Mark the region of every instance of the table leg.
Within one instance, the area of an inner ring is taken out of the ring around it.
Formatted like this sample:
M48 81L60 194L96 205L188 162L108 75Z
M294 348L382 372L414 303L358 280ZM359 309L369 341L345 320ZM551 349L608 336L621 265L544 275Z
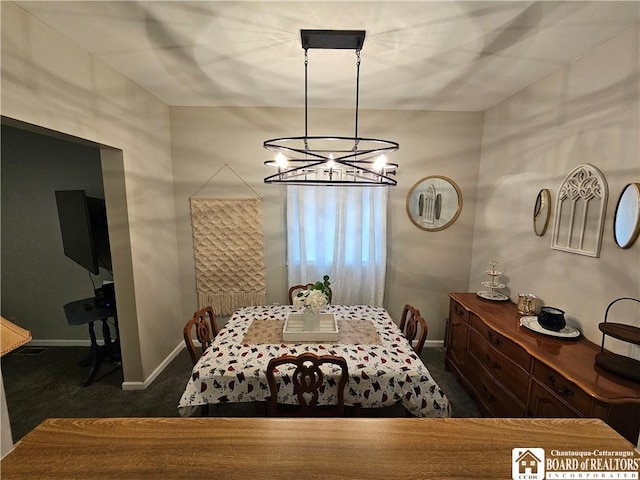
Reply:
M91 341L91 345L90 350L86 357L79 361L79 367L87 367L92 365L95 356L94 351L97 346L97 342L93 328L93 322L88 324L89 328L89 333Z
M113 359L113 351L110 333L110 329L107 321L104 318L102 321L102 328L104 343L105 357L107 354L112 361Z
M102 359L100 353L100 349L98 345L94 329L94 322L89 322L88 326L89 328L89 333L91 341L91 350L90 354L82 363L91 358L91 368L86 380L83 384L84 387L88 386L92 384L96 376L99 369L100 365Z

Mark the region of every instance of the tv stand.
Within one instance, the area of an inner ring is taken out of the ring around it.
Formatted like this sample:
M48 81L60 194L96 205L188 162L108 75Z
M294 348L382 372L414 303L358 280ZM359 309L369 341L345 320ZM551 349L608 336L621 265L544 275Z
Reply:
M108 358L112 364L116 364L120 369L121 361L118 322L115 305L108 306L100 304L96 305L95 297L84 298L64 305L65 314L69 325L80 325L87 324L91 343L91 352L78 364L82 367L91 366L90 372L82 385L87 387L93 383L103 361ZM98 344L94 328L94 321L102 321L103 345ZM111 341L111 330L108 321L109 317L114 319L115 339Z

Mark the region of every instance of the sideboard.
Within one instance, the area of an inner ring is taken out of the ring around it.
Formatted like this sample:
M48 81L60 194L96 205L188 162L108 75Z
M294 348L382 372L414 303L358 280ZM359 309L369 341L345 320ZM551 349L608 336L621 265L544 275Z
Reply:
M600 418L632 443L637 444L640 427L640 384L618 377L595 364L595 357L601 347L584 338L572 339L561 339L536 333L519 324L521 316L513 302L496 302L483 299L472 293L450 293L450 308L446 339L445 367L455 373L465 387L476 400L484 414L491 417L510 417L568 418L583 417Z

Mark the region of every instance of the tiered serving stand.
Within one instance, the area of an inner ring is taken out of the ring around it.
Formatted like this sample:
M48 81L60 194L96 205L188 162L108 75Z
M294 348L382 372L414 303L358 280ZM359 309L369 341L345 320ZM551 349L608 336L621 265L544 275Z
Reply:
M507 295L501 292L495 290L505 288L504 284L495 281L495 278L503 274L503 272L497 270L498 261L493 261L489 262L490 269L486 271L486 274L491 277L491 281L485 281L481 282L481 285L490 289L491 290L482 290L477 292L478 296L484 299L495 301L505 301L509 299Z

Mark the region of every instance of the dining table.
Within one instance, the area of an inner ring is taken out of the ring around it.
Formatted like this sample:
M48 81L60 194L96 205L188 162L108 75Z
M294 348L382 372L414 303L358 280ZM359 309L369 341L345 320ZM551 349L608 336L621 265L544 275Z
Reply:
M193 416L201 405L252 402L264 402L270 393L266 377L266 370L269 360L284 355L297 355L307 352L339 356L346 358L349 376L344 392L345 405L364 409L387 407L399 403L412 415L418 417L451 417L451 407L445 394L387 311L382 307L366 305L331 305L323 311L334 315L339 333L337 339L320 341L283 341L283 327L288 315L298 311L291 305L272 305L244 307L235 311L193 368L178 406L180 416ZM296 395L279 392L278 402L288 404L298 404ZM319 405L335 403L335 395L328 389L318 400ZM340 375L338 368L325 372L328 377ZM285 370L279 375L289 375Z

